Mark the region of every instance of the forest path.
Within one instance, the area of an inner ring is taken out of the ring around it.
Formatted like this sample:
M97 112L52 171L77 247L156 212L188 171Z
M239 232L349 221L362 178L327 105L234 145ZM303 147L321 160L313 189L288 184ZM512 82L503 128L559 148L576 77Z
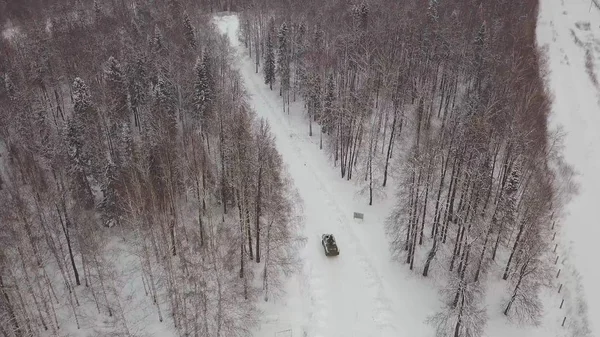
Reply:
M255 65L245 54L245 50L239 44L237 37L237 28L238 24L236 16L227 16L220 19L219 28L228 35L235 50L237 63L250 99L251 106L259 116L267 120L275 137L277 147L304 204L304 235L309 238L304 251L304 272L309 285L304 287L310 300L308 316L308 336L340 337L345 336L377 337L402 336L401 330L394 324L399 321L390 304L381 276L371 261L372 257L357 236L353 227L357 225L351 217L352 209L341 202L330 183L322 172L330 164L310 154L312 143L304 142L299 130L290 126L276 92L270 90L263 82L261 74L255 74ZM340 249L340 255L336 257L326 257L320 242L322 233L334 233Z

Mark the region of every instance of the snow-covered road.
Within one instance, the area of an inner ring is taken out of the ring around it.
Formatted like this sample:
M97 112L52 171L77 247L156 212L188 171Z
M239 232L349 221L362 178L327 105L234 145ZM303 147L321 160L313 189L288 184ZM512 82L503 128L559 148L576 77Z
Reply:
M222 17L219 25L222 30L227 33L236 51L239 69L250 97L250 104L260 117L267 119L275 136L278 149L287 165L291 177L304 203L305 235L309 238L304 254L304 272L309 283L306 288L310 299L307 322L309 336L379 336L396 336L400 334L393 318L397 317L392 311L381 277L371 262L370 256L361 243L353 229L352 211L338 201L338 197L332 192L330 184L321 174L320 163L315 163L315 158L307 153L298 131L293 129L285 118L280 101L273 98L274 93L262 82L262 75L254 73L254 65L244 54L243 48L239 46L237 35L237 16ZM324 233L334 233L340 248L340 255L336 257L325 257L319 238Z

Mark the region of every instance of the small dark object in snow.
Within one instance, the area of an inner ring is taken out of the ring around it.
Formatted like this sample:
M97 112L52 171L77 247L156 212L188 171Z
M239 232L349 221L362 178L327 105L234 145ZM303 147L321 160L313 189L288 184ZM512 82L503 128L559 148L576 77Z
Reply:
M322 244L324 248L325 254L327 256L335 256L339 255L339 250L333 234L323 234L322 237Z
M589 31L591 27L590 22L584 21L579 21L575 23L575 26L580 30L585 31Z

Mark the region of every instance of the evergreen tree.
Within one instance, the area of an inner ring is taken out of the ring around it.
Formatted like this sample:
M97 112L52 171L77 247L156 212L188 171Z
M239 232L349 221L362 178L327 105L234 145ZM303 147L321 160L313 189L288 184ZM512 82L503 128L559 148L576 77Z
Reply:
M477 89L481 89L482 82L483 78L484 60L484 56L486 45L486 38L487 34L485 21L481 26L474 40L474 46L475 56L473 64L476 77L475 85Z
M265 78L265 84L269 84L270 89L272 90L272 87L275 80L275 70L276 70L274 49L273 42L274 26L274 22L272 18L269 24L269 30L267 34L267 39L265 49L266 47L266 51L265 64L263 69Z
M118 178L117 167L113 162L109 160L106 165L104 173L104 177L101 189L103 194L103 198L100 205L102 222L107 227L111 227L119 223L120 213L117 194L117 186L119 185Z
M101 132L100 121L101 119L97 110L92 103L91 96L88 86L81 78L77 77L74 81L72 89L73 95L73 119L78 132L86 137L80 138L81 144L80 153L84 159L80 163L84 167L86 176L98 179L102 169L102 164L106 148L106 142Z
M179 0L169 0L168 2L168 6L170 14L170 18L173 22L177 22L180 17L181 19L181 14L182 8L181 4Z
M4 86L5 92L9 100L14 101L16 98L16 94L15 86L10 77L8 73L7 72L4 76Z
M312 121L319 120L322 112L321 91L321 78L319 74L311 74L309 80L309 85L307 101L308 108L309 122L309 135L312 136Z
M156 25L155 27L154 34L152 38L152 48L155 53L161 53L164 49L164 42L163 38L162 33L159 27Z
M129 123L125 122L126 123L122 123L120 133L118 148L118 152L119 166L123 169L130 168L133 164L134 143L132 138Z
M313 49L317 54L321 53L324 47L324 31L317 25L315 28L313 45Z
M195 31L187 12L184 12L184 31L185 37L189 47L193 50L197 49L197 44L196 40Z
M139 114L140 106L146 101L148 88L148 76L146 67L147 61L145 57L139 56L128 69L128 93L129 105L134 115L134 125L140 128L140 121Z
M67 123L66 137L67 145L67 153L69 158L68 173L71 178L69 187L74 200L85 209L89 209L93 208L94 201L90 185L88 179L90 160L89 153L86 153L84 147L85 145L83 137L83 126L79 120L75 117L69 119Z
M107 66L104 72L104 75L108 91L108 114L111 120L111 123L115 123L127 120L128 116L127 112L128 108L128 100L125 79L120 63L115 58L111 56L108 61Z
M322 111L321 90L321 76L318 74L314 74L311 79L311 86L309 92L309 113L313 120L320 120Z
M305 39L306 31L306 26L304 22L303 22L298 26L298 30L295 36L294 63L294 102L296 98L296 92L301 92L302 90L303 83L305 83L305 74L306 70L305 67L304 58L307 48Z
M279 76L280 74L281 87L280 96L288 92L290 85L290 64L289 53L290 55L289 46L289 35L287 26L284 21L281 26L278 33L278 40L279 44L278 49L278 56L277 65Z
M359 29L362 30L366 30L368 23L368 17L369 9L367 4L363 2L361 4L357 4L353 6L352 10L352 14L354 27L357 31Z
M68 120L67 125L66 135L67 141L67 152L69 157L75 166L77 170L83 171L83 167L86 165L89 160L83 150L83 142L82 127L81 123L77 119L73 117Z
M207 68L207 63L199 58L198 57L194 70L195 74L194 91L193 101L194 107L194 118L201 123L205 121L210 111L211 99L211 91L209 83L209 72Z
M89 121L94 118L92 110L91 96L87 85L81 78L77 77L74 81L72 91L73 89L73 95L74 111L75 117L80 119L80 121L84 123Z
M211 58L208 53L205 53L202 59L198 58L194 70L195 77L194 84L194 93L192 98L193 102L193 118L204 126L213 118L214 91L215 86L212 71L212 65ZM204 131L208 131L205 128Z
M94 12L96 20L98 20L102 15L102 11L100 5L97 0L94 0L93 5Z
M430 0L429 5L427 10L428 16L429 17L431 21L436 22L439 20L438 8L439 4L438 0Z
M155 91L155 115L164 127L154 130L162 133L162 132L166 131L168 139L171 141L175 140L177 120L176 117L176 106L175 91L171 82L163 75L159 75Z
M323 113L319 121L320 123L322 132L329 135L333 128L334 117L335 95L335 86L333 74L329 74L325 95Z

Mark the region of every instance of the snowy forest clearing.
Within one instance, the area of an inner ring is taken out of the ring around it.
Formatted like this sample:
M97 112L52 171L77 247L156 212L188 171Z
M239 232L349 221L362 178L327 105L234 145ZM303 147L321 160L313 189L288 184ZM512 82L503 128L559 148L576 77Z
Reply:
M290 103L290 113L285 112L275 87L272 91L263 83L261 74L255 72L255 66L238 40L238 19L236 15L227 15L216 18L219 29L229 37L254 110L269 121L276 137L276 144L304 202L305 234L308 239L307 247L303 251L304 268L302 274L288 284L289 297L284 297L282 307L274 303L264 309L273 313L267 316L276 322L264 322L254 336L270 336L284 328L291 327L295 336L302 336L302 330L310 336L402 336L406 335L433 336L434 332L425 321L441 307L435 291L440 285L433 280L425 281L403 269L401 265L391 260L388 245L381 243L386 241L384 223L392 207L393 198L389 196L382 202L378 199L374 206L367 206L364 196L359 196L360 187L340 178L338 170L332 167L325 153L319 150L319 136L308 137L307 123L302 111L302 102ZM544 302L550 309L544 316L541 328L512 326L498 310L505 299L501 296L504 283L492 280L486 304L489 318L486 336L556 336L559 329L559 314L551 308L557 297L553 291L544 292ZM320 233L335 233L341 254L333 259L326 258L320 248ZM352 217L354 211L364 212L365 223L355 221ZM288 304L299 302L298 297L311 299L300 308ZM299 315L305 316L302 326L294 318ZM313 131L318 135L318 126L313 125Z

